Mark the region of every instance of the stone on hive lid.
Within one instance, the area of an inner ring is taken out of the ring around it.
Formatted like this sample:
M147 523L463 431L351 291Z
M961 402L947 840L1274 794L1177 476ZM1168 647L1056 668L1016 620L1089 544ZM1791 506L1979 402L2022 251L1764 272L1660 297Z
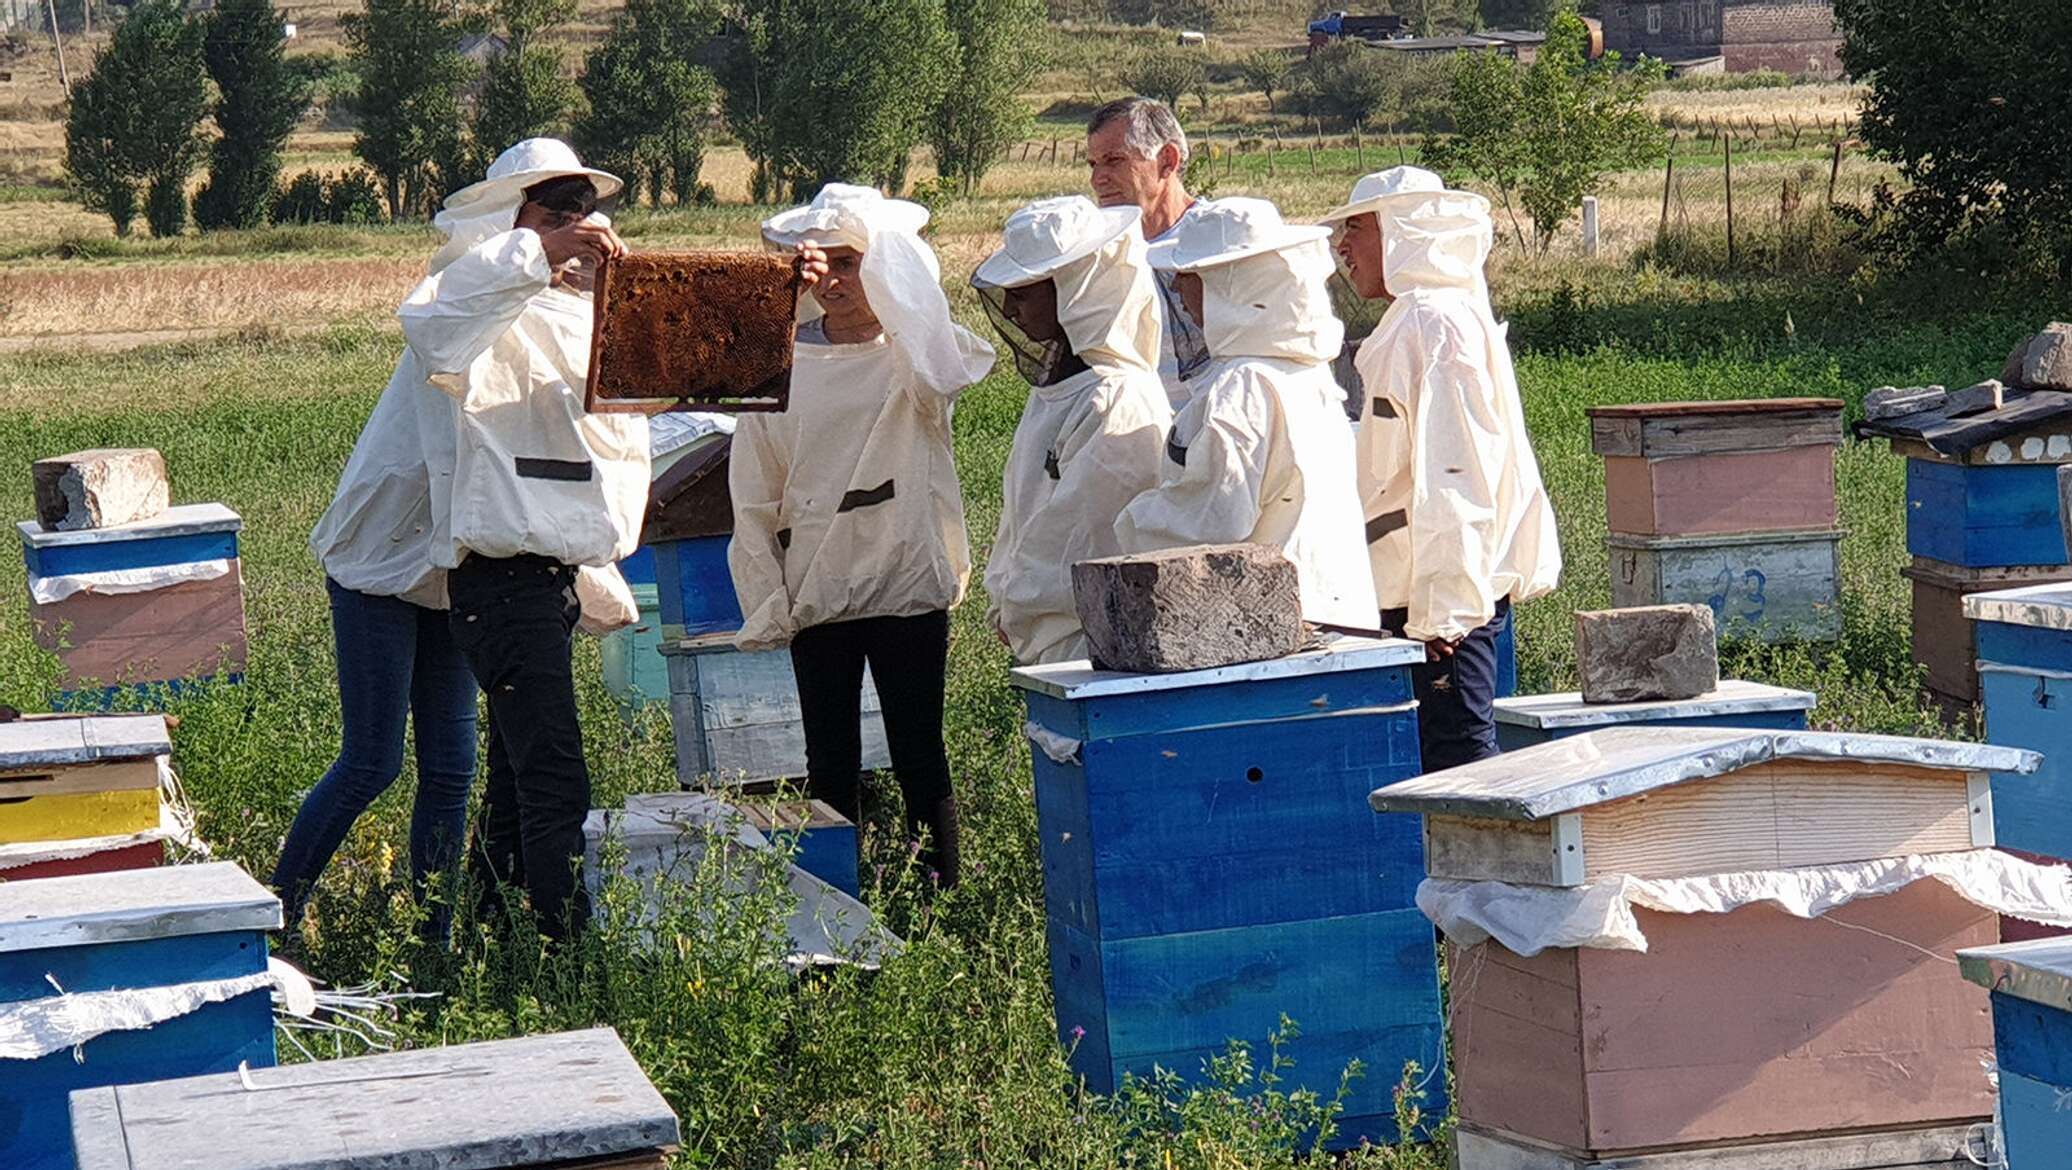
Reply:
M1072 566L1076 611L1087 636L1093 662L1101 668L1142 674L1187 671L1280 657L1297 651L1306 641L1296 572L1291 562L1275 548L1252 544L1198 546L1085 561Z
M2072 324L2052 323L2028 342L2023 352L2021 367L2020 384L2028 388L2064 391L2072 391Z
M2004 363L1999 379L2006 385L2012 387L2026 387L2024 376L2027 352L2036 335L2026 335L2014 345Z
M38 520L47 530L70 531L115 527L154 518L169 507L169 483L165 461L159 450L147 449L90 449L35 462L31 469Z
M249 1074L231 1073L79 1091L71 1098L74 1144L80 1170L480 1170L571 1165L658 1166L680 1140L678 1120L614 1031L597 1029L253 1070Z
M1951 418L2000 410L2005 404L2004 384L1995 378L1949 393L1944 413Z
M1872 390L1863 401L1865 418L1872 420L1900 417L1936 410L1944 405L1947 399L1947 389L1938 385L1923 387L1898 388L1887 386Z
M1582 698L1589 703L1620 703L1691 698L1717 689L1720 680L1714 615L1707 605L1680 604L1579 612L1574 616Z

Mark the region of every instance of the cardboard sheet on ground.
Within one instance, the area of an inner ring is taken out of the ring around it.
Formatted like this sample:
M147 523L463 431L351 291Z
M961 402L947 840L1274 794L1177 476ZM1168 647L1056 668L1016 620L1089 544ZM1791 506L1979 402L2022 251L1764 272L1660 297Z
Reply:
M1493 938L1515 954L1528 958L1547 948L1579 947L1646 952L1649 946L1633 911L1636 906L1668 914L1727 913L1744 906L1768 902L1799 918L1822 917L1856 900L1890 894L1922 879L1939 881L1976 906L2032 922L2072 929L2072 867L2038 865L1993 849L1921 855L1798 869L1739 872L1656 880L1623 874L1573 887L1538 886L1492 881L1425 879L1418 888L1417 905L1451 940L1468 947Z

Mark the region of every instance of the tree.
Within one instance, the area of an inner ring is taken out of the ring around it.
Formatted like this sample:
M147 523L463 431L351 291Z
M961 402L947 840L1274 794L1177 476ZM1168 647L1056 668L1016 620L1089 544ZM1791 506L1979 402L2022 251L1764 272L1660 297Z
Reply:
M704 0L630 0L603 44L588 56L579 85L589 101L589 113L576 124L577 145L594 164L617 172L629 182L629 200L645 186L651 206L661 206L665 194L672 194L680 205L709 199L711 189L699 183L707 125L716 92L711 72L691 62L718 25L718 13Z
M2043 245L2055 253L2061 273L2072 272L2072 142L2063 131L2072 121L2072 59L2063 50L2072 33L2072 7L2024 0L1837 0L1834 13L1844 37L1840 55L1847 70L1870 85L1862 110L1861 135L1875 153L1895 163L1908 188L1896 200L1893 242L1908 254L1927 255L1970 225L2006 230L2016 242Z
M721 78L729 120L757 168L757 184L764 195L783 190L802 201L830 180L856 182L901 190L913 148L925 138L955 69L956 42L946 22L943 0L743 0L733 17L736 29Z
M1277 113L1274 100L1275 92L1284 91L1293 62L1283 50L1267 48L1254 51L1239 60L1237 67L1246 84L1262 93L1269 105L1269 114Z
M1160 45L1143 50L1127 64L1121 74L1121 81L1132 93L1162 101L1177 112L1180 98L1199 89L1206 74L1206 68L1198 52L1170 45Z
M959 184L968 196L1005 149L1028 132L1034 116L1020 96L1043 61L1034 48L1042 42L1044 10L1040 0L946 0L946 18L956 45L956 68L946 94L934 113L930 135L940 176Z
M97 53L92 73L74 89L67 121L67 171L89 207L109 214L119 234L127 234L137 212L139 191L144 193L143 213L155 236L173 236L185 230L188 210L186 183L205 147L199 130L209 102L200 25L187 18L182 0L142 0L117 28L108 46Z
M1539 30L1547 27L1552 15L1552 0L1479 0L1479 16L1482 27L1496 29Z
M1339 40L1317 52L1311 62L1307 82L1314 107L1364 128L1376 115L1399 106L1402 95L1401 74L1405 64L1389 54L1353 40Z
M356 104L362 121L353 148L381 182L392 220L427 213L439 198L462 184L466 157L460 94L474 70L457 48L463 30L450 5L439 0L366 0L365 11L344 17L345 34L361 84Z
M1425 37L1472 31L1480 27L1480 6L1478 0L1393 0L1392 9L1404 17L1407 25L1415 35Z
M1455 61L1452 85L1455 136L1429 144L1432 159L1444 170L1470 174L1496 189L1523 247L1526 243L1516 215L1521 207L1533 222L1539 250L1546 251L1554 234L1578 208L1582 197L1599 189L1609 173L1647 161L1663 150L1663 133L1641 108L1649 86L1661 74L1659 65L1621 70L1615 53L1596 63L1588 61L1588 29L1570 4L1555 13L1547 41L1531 68L1521 70L1507 59L1485 54L1463 54Z
M544 36L567 24L577 13L576 0L495 0L490 13L508 47L485 68L483 89L478 100L473 129L476 170L484 169L501 151L524 139L541 136L560 137L568 132L570 114L580 94L574 82L564 76L560 47L544 41Z
M283 17L268 0L222 0L205 20L204 60L219 93L213 113L220 136L210 149L209 180L195 198L195 219L203 230L258 227L266 224L280 173L282 147L308 106L309 88L289 66L284 54Z

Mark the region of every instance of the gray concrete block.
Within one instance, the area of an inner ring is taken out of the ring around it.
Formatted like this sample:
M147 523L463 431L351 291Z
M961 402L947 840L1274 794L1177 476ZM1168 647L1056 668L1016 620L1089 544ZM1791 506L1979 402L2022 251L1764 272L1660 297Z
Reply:
M1189 547L1075 563L1072 571L1077 613L1088 637L1092 660L1098 668L1137 673L1161 673L1205 669L1284 656L1301 648L1307 639L1295 567L1279 550L1262 545L1236 544Z
M2052 323L2030 341L2026 347L2020 384L2026 388L2072 391L2072 324Z
M1940 386L1906 388L1882 387L1872 390L1863 401L1865 418L1873 421L1910 415L1938 409L1943 406L1947 398L1946 389Z
M169 482L164 458L156 449L93 449L34 462L31 469L38 519L46 529L64 531L109 528L149 520L166 511L169 505Z
M1949 393L1945 409L1946 414L1953 418L2002 409L2005 404L2004 386L2000 380L1990 379L1986 381Z
M1708 606L1681 604L1579 612L1575 615L1577 652L1583 700L1592 704L1687 699L1716 690L1720 683L1714 614Z

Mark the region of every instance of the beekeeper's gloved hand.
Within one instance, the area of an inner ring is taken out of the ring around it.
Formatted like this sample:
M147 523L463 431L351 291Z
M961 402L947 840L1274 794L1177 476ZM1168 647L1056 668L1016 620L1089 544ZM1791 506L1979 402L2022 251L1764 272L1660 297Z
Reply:
M604 260L624 256L629 249L613 228L587 219L577 219L570 222L535 229L550 267L559 270L571 261L580 261L584 268L593 270Z

